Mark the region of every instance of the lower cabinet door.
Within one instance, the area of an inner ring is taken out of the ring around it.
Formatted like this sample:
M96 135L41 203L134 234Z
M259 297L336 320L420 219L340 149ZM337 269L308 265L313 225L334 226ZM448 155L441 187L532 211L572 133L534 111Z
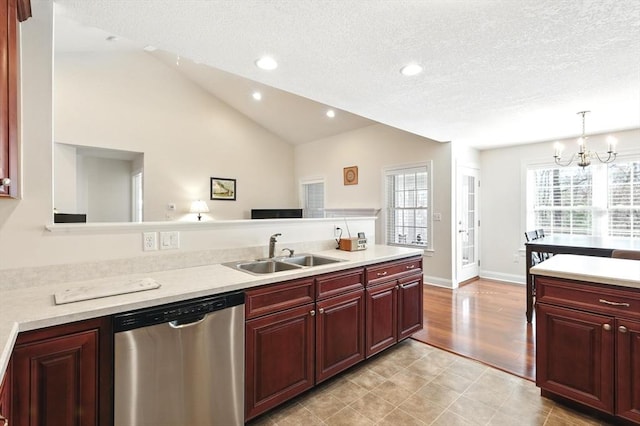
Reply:
M245 331L245 387L245 412L247 421L314 386L314 338L315 316L314 304L307 304L302 306L247 321Z
M365 330L364 325L365 313L364 290L359 290L316 302L317 312L316 333L316 384L322 381L365 359Z
M386 283L366 288L366 356L368 357L381 351L386 348L395 344L398 339L397 310L397 283L395 279Z
M398 282L399 287L398 292L398 341L405 339L423 328L423 319L424 315L423 308L423 294L424 293L422 272L421 274L400 279Z
M543 389L595 408L610 414L614 413L614 342L615 338L614 319L611 317L593 314L572 309L557 307L539 303L536 307L536 324L537 342L536 353L537 385Z
M34 342L16 345L12 356L13 370L13 384L11 422L11 426L30 425L98 425L98 366L99 330L90 330L81 332Z
M617 405L616 410L618 415L636 423L640 423L640 322L636 321L616 319L616 333L617 351L616 356L617 384L616 393Z
M3 380L0 383L0 426L5 426L10 419L11 418L11 414L10 410L11 406L11 394L10 392L12 384L11 361L10 361L5 372Z

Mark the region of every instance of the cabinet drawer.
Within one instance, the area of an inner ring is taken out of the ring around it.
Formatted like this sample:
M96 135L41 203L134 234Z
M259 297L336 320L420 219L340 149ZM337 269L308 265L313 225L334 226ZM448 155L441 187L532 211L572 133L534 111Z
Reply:
M314 282L312 278L307 278L268 286L246 291L245 296L245 315L246 319L254 318L263 315L309 303L315 302Z
M360 268L337 273L326 274L316 278L316 285L317 299L322 299L351 291L364 289L364 270Z
M640 290L599 284L539 276L535 276L537 302L576 308L587 311L615 316L640 319Z
M375 284L377 282L385 281L391 278L396 278L408 274L421 272L422 266L422 257L418 257L407 260L388 262L383 264L372 266L366 268L366 279L367 285Z

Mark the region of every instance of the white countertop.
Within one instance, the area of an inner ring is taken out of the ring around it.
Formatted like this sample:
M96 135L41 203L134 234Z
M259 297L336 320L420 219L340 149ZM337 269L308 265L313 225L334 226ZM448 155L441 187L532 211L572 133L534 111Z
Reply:
M363 251L351 252L332 250L314 252L314 254L346 260L342 262L297 270L279 272L257 276L230 268L221 264L163 271L144 274L136 274L85 281L71 282L2 292L0 306L0 382L4 375L17 335L21 331L31 330L148 307L252 287L325 273L333 272L380 262L389 261L422 254L422 250L378 245L374 245ZM160 284L161 288L58 305L54 304L54 293L81 287L112 286L126 281L149 278Z
M530 273L534 275L547 276L582 281L640 289L640 261L636 260L564 254L558 254L531 268Z

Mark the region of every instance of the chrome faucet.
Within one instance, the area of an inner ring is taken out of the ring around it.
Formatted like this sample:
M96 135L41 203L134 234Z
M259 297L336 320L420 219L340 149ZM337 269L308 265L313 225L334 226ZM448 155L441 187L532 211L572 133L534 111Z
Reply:
M269 242L269 258L274 258L275 256L275 244L277 241L277 237L282 235L280 233L276 233L276 234L271 235Z

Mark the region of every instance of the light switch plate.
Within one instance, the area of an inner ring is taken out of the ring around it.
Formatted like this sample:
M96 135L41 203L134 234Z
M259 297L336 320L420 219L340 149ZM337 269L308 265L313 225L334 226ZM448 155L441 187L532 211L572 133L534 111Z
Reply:
M179 231L169 231L165 232L160 232L160 250L173 249L178 249L180 246Z

